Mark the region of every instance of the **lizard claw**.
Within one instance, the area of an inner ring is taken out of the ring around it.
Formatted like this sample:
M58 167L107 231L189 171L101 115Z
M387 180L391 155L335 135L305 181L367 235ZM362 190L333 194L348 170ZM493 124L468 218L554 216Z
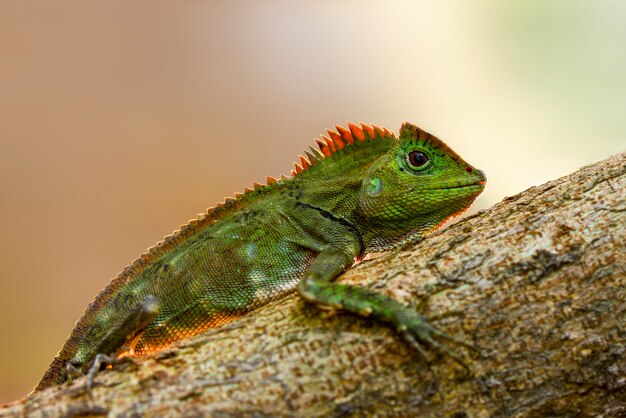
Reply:
M406 330L401 330L400 334L403 338L426 362L430 362L430 359L425 350L421 347L419 343L411 333Z
M101 370L102 366L108 364L112 364L115 362L115 358L110 357L104 354L97 354L94 359L93 363L86 375L86 381L85 388L87 392L91 393L93 387L95 375Z
M461 339L454 336L449 335L431 326L431 333L439 338L447 340L459 345L463 346L476 352L480 354L480 349L473 344Z
M103 354L97 354L94 360L92 365L86 375L86 381L85 388L87 392L91 392L94 385L94 379L97 373L106 365L110 365L129 364L137 367L137 363L130 357L113 357Z

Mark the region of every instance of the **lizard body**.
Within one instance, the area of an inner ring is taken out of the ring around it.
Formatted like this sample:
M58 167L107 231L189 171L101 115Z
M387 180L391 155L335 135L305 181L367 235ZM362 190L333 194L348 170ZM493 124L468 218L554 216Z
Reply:
M210 209L150 249L122 272L92 301L35 389L39 390L66 381L68 364L87 374L97 354L113 354L123 346L130 347L131 355L143 355L210 328L217 327L294 290L308 301L391 322L406 340L419 350L419 342L434 344L433 336L445 337L415 312L391 298L361 287L332 283L335 277L369 252L386 250L420 238L468 208L484 188L485 175L468 164L440 140L411 124L404 123L398 139L390 130L364 124L339 127L318 141L319 149L310 148L296 165L291 177L272 178Z

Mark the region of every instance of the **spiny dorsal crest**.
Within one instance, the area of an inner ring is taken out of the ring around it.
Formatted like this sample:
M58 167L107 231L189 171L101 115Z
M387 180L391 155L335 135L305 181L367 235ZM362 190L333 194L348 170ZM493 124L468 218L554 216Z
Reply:
M359 142L384 138L391 139L395 139L395 135L391 131L386 128L362 123L358 126L352 122L348 122L348 129L339 125L335 125L336 131L331 129L327 130L328 136L322 134L320 139L315 139L318 149L310 147L310 151L304 151L305 156L299 155L299 162L294 162L294 168L291 172L292 177L294 177L311 167L316 165L323 159L332 155L348 146L358 146Z

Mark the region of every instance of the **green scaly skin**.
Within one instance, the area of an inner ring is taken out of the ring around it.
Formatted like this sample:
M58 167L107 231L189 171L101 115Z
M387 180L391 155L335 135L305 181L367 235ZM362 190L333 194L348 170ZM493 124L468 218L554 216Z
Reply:
M422 355L421 342L451 354L433 338L455 340L432 327L416 312L391 298L367 289L333 282L338 275L369 252L388 250L420 239L450 218L466 210L485 187L485 175L468 164L440 140L411 124L404 123L398 139L388 130L370 126L349 124L349 130L339 126L319 143L319 150L311 148L290 178L273 179L217 206L168 237L130 265L99 294L84 312L64 345L34 390L39 390L68 380L69 368L88 374L97 354L118 355L124 350L135 356L152 352L181 339L221 325L295 290L307 301L387 321Z

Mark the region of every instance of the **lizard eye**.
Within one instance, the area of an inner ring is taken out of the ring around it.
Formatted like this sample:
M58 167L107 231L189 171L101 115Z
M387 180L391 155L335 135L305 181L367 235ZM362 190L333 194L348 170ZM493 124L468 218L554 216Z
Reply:
M423 166L427 163L429 159L427 155L424 153L420 151L413 151L408 154L408 160L410 164L414 167L418 168Z

